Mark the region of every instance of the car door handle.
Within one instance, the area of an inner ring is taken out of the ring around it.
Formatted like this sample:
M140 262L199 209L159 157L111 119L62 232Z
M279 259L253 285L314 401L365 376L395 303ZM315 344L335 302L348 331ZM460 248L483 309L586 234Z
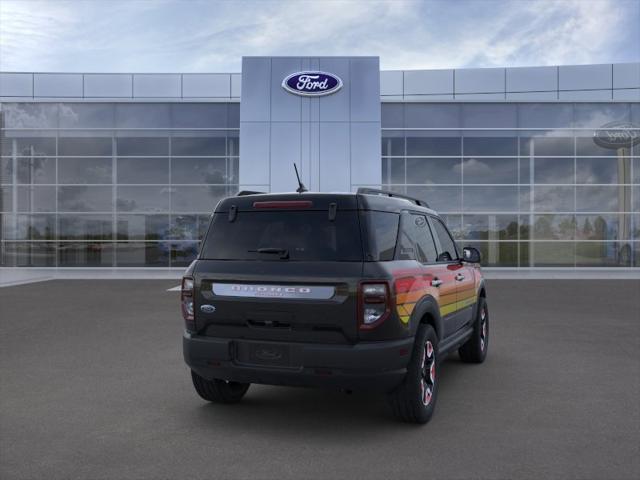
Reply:
M431 286L436 287L438 287L443 284L443 281L437 278L436 278L431 281Z
M456 275L455 278L456 281L463 281L465 278L466 277L462 274L460 273Z

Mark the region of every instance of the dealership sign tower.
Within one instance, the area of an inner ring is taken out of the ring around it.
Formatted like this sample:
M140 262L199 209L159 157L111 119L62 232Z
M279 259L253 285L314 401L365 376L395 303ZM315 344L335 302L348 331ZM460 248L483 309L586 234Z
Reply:
M242 86L240 114L240 189L267 191L293 191L297 183L292 165L295 161L301 168L302 181L313 191L348 191L359 186L380 186L382 172L369 166L380 162L381 125L379 57L244 57L242 63Z

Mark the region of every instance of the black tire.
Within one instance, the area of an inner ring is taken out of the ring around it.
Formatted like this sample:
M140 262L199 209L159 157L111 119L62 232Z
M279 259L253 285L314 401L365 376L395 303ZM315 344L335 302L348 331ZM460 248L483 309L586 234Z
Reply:
M459 348L459 354L462 361L468 363L483 363L487 354L489 342L489 314L485 297L480 297L477 310L473 333L469 340Z
M424 424L428 422L434 413L438 390L437 374L439 363L437 352L437 336L432 326L423 324L418 328L412 353L406 376L402 384L395 390L389 394L389 400L395 416L404 422Z
M211 380L207 380L191 370L191 375L194 387L199 396L205 400L212 402L228 404L239 402L246 393L250 385L249 383L228 382L223 380L215 379Z

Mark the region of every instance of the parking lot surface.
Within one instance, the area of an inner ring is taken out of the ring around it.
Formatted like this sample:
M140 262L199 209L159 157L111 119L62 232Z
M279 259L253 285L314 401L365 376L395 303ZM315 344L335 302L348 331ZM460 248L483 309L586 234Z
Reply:
M454 354L442 365L437 412L426 427L396 423L383 397L375 395L253 385L241 405L225 406L208 404L195 395L181 352L182 325L176 292L166 292L176 281L69 280L44 282L0 289L0 479L36 479L285 478L551 478L635 479L640 478L640 281L542 280L488 281L488 297L492 326L489 356L483 365L465 365Z

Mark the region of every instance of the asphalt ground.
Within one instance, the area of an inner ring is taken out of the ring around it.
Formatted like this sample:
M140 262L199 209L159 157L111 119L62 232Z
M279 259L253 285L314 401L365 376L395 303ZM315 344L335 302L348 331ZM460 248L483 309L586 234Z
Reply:
M175 281L75 281L44 282L0 289L0 479L49 479L352 478L477 478L640 479L640 281L488 281L488 297L492 329L488 360L482 365L465 365L454 354L441 366L438 405L432 421L423 427L395 422L383 397L376 395L253 385L241 405L227 406L208 404L195 395L181 352L182 321L178 309L178 293L166 291Z

